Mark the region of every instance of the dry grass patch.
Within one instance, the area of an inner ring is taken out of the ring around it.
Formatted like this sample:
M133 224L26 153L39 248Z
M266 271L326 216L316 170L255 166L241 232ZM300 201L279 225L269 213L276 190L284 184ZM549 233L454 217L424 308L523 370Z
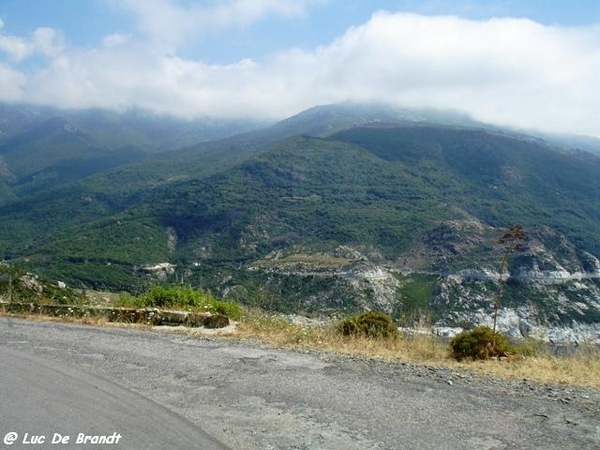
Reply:
M19 319L23 319L36 322L50 322L73 323L100 326L108 326L123 325L123 323L119 324L114 322L110 322L104 317L95 317L89 316L81 317L63 316L59 317L35 313L28 314L22 313L8 313L1 309L0 310L0 317L6 317L8 321L12 318Z
M295 324L284 318L271 316L259 311L245 311L237 326L237 331L228 335L235 338L255 339L274 346L293 349L312 349L329 352L390 360L425 364L430 366L447 367L457 371L510 380L524 380L555 385L564 384L600 390L600 356L597 348L582 346L577 354L561 357L550 355L537 348L530 349L532 353L537 352L537 355L505 360L490 360L459 362L451 357L449 345L435 336L425 334L393 339L375 339L357 336L342 336L336 329L335 324L324 326L303 326ZM0 316L24 318L29 320L78 323L111 327L134 327L140 329L153 329L146 325L110 322L103 317L52 317L35 314L6 314L0 307ZM180 330L171 331L192 334L199 333L195 329Z
M344 336L337 330L335 324L324 326L303 326L294 324L284 318L269 316L259 312L249 312L243 316L238 325L237 337L258 339L272 345L290 348L315 349L362 356L405 361L422 362L434 362L448 359L448 347L438 339L430 335L417 336L411 339L399 338L371 338L360 336Z
M457 362L451 355L449 345L435 336L426 334L394 339L375 339L353 336L342 336L335 328L335 324L324 326L303 326L294 324L282 317L272 317L256 311L246 312L240 321L236 337L257 339L274 346L297 349L313 349L338 353L391 360L426 364L431 366L446 367L458 371L508 380L526 380L553 385L562 384L596 389L600 389L600 357L595 348L584 349L573 355L561 357L552 356L539 350L540 354L536 356L515 357L504 360L490 360Z
M324 254L291 254L275 259L265 259L255 262L254 265L262 267L270 267L275 265L290 264L303 264L312 265L321 268L340 268L348 265L353 261L347 258L337 257Z
M558 357L549 355L533 356L507 361L495 361L491 360L466 363L456 363L452 365L458 369L468 370L477 374L486 375L496 378L502 378L512 380L527 380L547 384L563 384L596 389L600 390L600 359L599 355L588 354L584 351L570 356Z
M112 306L114 304L118 301L121 295L120 293L115 293L106 291L102 291L92 290L89 289L82 292L86 297L90 305Z

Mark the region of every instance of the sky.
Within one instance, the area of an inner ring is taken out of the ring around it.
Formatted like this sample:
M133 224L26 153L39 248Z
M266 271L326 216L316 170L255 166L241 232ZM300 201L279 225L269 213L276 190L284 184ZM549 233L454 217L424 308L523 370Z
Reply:
M279 120L313 106L341 102L387 102L403 107L451 109L467 113L476 120L523 129L584 134L600 137L600 2L594 0L141 0L0 0L0 102L45 104L65 108L143 109L190 119L203 116Z

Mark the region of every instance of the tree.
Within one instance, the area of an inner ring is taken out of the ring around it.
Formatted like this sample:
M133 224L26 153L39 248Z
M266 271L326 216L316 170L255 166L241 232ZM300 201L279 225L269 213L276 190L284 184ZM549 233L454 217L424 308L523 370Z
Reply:
M493 329L494 335L496 334L497 320L498 313L501 303L504 291L504 274L507 270L508 264L508 258L511 253L523 250L523 242L526 236L525 233L520 225L515 225L508 230L498 239L497 243L503 247L503 255L499 277L498 290L494 304L494 312Z

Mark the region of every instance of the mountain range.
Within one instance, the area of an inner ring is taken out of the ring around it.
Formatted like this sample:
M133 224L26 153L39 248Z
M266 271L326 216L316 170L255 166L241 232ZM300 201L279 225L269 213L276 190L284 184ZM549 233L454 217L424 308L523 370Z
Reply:
M343 104L316 107L269 126L243 121L183 121L136 112L62 111L18 105L0 107L0 217L0 255L7 261L62 280L75 287L138 291L158 279L189 283L242 302L284 312L332 314L382 308L407 325L425 321L441 326L462 326L488 322L497 290L502 249L495 242L507 228L520 223L527 234L523 251L511 255L500 324L511 333L521 335L573 330L598 338L600 330L600 161L598 140L586 137L550 136L486 125L454 112L404 110L381 105Z

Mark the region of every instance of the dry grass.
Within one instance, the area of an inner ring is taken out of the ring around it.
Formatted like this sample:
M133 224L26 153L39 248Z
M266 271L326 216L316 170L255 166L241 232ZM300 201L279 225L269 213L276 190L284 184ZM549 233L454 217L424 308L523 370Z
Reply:
M120 293L115 293L106 291L102 291L92 290L89 289L85 291L85 295L90 304L93 305L109 306L113 304L118 301L121 295Z
M574 355L559 357L548 355L531 356L511 361L486 361L466 363L451 362L453 366L462 369L489 376L515 380L527 380L547 384L563 384L596 389L600 390L600 357L595 353L582 351Z
M259 313L249 313L243 317L238 326L237 337L257 339L279 347L303 349L315 349L340 353L395 360L418 362L436 362L448 360L448 346L432 336L418 336L411 340L403 339L376 339L352 336L343 336L336 331L334 326L302 326L293 324L284 318L272 317Z
M10 313L5 312L3 308L0 308L0 317L6 317L9 321L10 318L23 319L38 322L51 322L72 323L106 327L122 328L125 327L130 328L151 329L152 327L148 325L142 324L123 322L113 322L108 320L104 317L98 316L97 317L91 316L80 317L64 316L53 316L40 314Z
M457 371L510 380L526 380L553 385L562 384L596 389L600 390L600 358L597 348L583 348L575 355L560 357L550 355L539 349L528 349L532 353L536 351L537 355L500 361L492 360L469 362L458 362L451 358L448 344L431 335L417 335L410 338L388 339L373 339L357 337L345 337L336 332L334 326L302 326L293 324L284 318L270 316L258 311L247 311L238 324L236 332L228 335L237 338L258 340L274 346L293 349L312 349L343 354L424 364L431 366L447 367ZM99 326L116 327L132 327L149 330L152 326L110 322L103 318L63 318L34 315L9 315L31 320L82 323ZM7 315L0 308L0 315Z
M322 268L337 268L345 266L351 262L349 258L336 257L323 254L292 254L290 255L284 256L276 260L261 260L255 263L255 265L266 267L275 265L301 263L313 265Z
M536 355L499 361L495 360L458 362L451 357L449 345L433 335L417 335L410 338L388 339L372 339L356 337L344 337L337 333L333 326L324 327L295 325L283 318L271 317L259 312L250 312L244 316L238 325L237 337L257 339L275 346L298 349L312 349L384 359L425 364L432 366L447 367L457 371L510 380L526 380L553 385L562 384L596 389L600 389L600 357L596 348L581 349L577 354L561 357L552 356L538 349L528 351L539 353Z

